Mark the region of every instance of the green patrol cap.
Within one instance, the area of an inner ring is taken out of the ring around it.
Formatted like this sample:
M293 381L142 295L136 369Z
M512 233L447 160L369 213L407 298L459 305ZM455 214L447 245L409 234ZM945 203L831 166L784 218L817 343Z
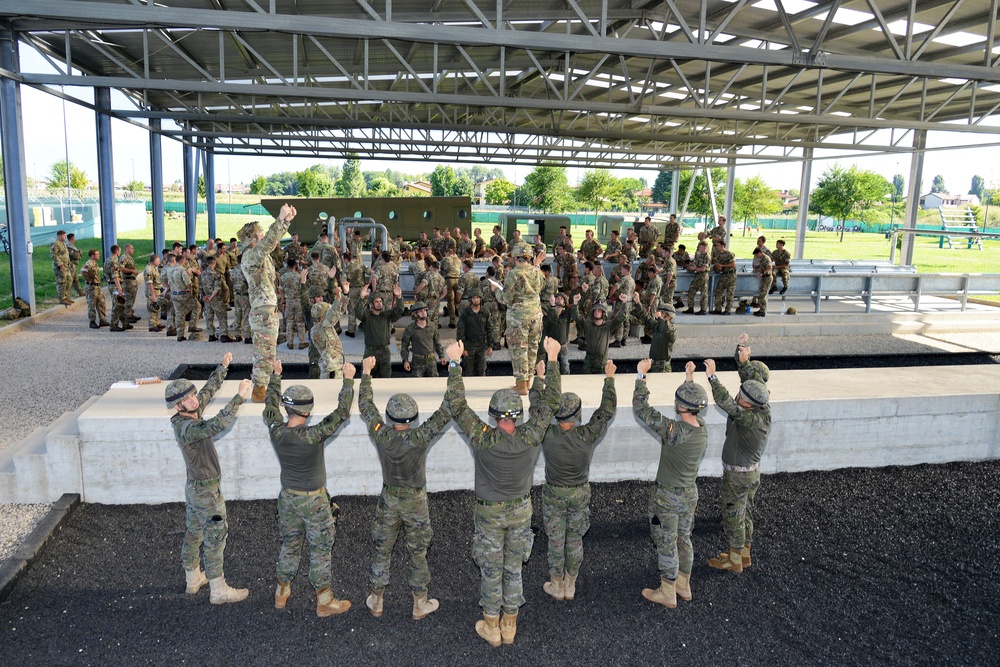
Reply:
M313 411L314 401L313 393L306 387L302 385L294 385L287 388L282 395L281 403L289 413L293 413L302 416L307 416Z
M757 407L763 407L767 405L769 398L769 393L764 383L757 380L751 380L744 381L740 388L740 393L746 401Z
M426 303L422 301L418 301L411 305L410 309L410 313L415 313L420 310L426 310L428 307Z
M555 419L561 422L572 421L576 419L580 412L582 407L582 402L580 398L577 394L570 392L562 394L560 405L555 414Z
M689 411L695 412L706 407L708 402L708 397L705 389L692 381L686 381L675 391L675 406L683 407Z
M489 414L498 420L505 418L516 420L523 414L523 403L520 395L514 389L507 388L496 391L492 396L489 407Z
M407 424L416 420L418 416L418 407L415 401L410 395L400 393L392 396L387 403L386 412L387 418L391 421L402 424Z
M173 381L168 384L165 389L165 398L168 408L172 408L181 402L188 395L195 392L195 387L191 381L186 379L181 378Z

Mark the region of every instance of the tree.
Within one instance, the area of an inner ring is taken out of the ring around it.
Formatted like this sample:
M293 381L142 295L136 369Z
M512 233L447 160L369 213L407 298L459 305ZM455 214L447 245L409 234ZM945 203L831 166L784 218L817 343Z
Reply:
M365 197L367 192L364 177L361 172L360 161L358 157L352 154L344 163L339 180L336 181L335 191L338 197Z
M76 190L81 190L86 189L89 180L87 175L83 170L72 164L73 162L61 161L53 164L50 169L50 179L47 181L49 189L58 190L67 188L67 170L69 174L69 188Z
M612 211L631 211L642 210L648 199L642 197L637 193L643 190L647 187L641 178L630 177L616 178L611 196L610 207Z
M563 213L574 206L573 196L568 183L565 167L549 165L539 165L525 178L525 185L531 206L553 214Z
M883 176L867 170L860 170L855 164L846 170L837 163L825 171L810 199L810 211L833 217L840 221L842 242L848 216L857 211L863 216L866 210L877 201L889 195L893 186Z
M451 196L456 182L456 175L454 170L451 166L438 165L428 178L431 185L431 196Z
M698 169L697 176L686 210L703 216L711 216L713 212L711 196L703 169ZM721 168L713 168L711 172L713 189L716 194L716 203L720 198L720 193L725 193L726 170ZM689 171L681 171L680 190L678 208L683 204L693 172Z
M902 200L905 189L905 183L904 178L900 173L893 176L892 186L893 188L893 203Z
M467 175L463 174L457 178L452 187L450 195L453 196L461 196L466 195L471 197L474 194L475 186L471 178Z
M974 194L982 200L985 189L985 182L984 178L978 175L974 175L972 178L969 194Z
M782 203L777 193L766 184L759 174L742 181L737 179L734 184L733 219L744 221L744 236L751 222L756 222L758 216L779 213L782 209Z
M943 193L947 192L943 175L936 175L933 180L931 189L931 193Z
M603 203L607 208L615 189L615 177L603 168L586 172L576 192L576 199L595 211L595 223Z
M259 175L251 181L249 190L251 194L259 195L264 194L267 184L267 180L263 175Z
M321 166L319 169L310 168L300 172L297 181L297 191L299 196L308 197L328 197L334 195L334 184L327 175Z
M273 196L293 195L297 194L298 180L299 173L295 172L281 172L270 175L267 180L267 184L262 194Z
M199 176L197 191L198 189L198 198L205 199L207 198L207 190L205 182L204 176Z
M500 178L487 184L484 191L485 203L492 205L505 205L512 201L515 191L515 185L504 178Z
M129 192L138 193L142 192L144 189L144 185L142 181L137 180L133 180L128 183L124 186L124 190Z
M652 188L652 202L662 204L671 204L670 199L672 193L673 171L660 171L656 179Z
M377 176L369 182L368 193L368 197L394 197L399 196L399 191L395 184L383 176Z

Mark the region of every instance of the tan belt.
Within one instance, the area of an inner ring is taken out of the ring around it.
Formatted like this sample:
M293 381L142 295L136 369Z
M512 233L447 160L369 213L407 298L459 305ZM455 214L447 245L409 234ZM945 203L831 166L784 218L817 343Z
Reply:
M283 491L293 495L307 497L319 495L326 492L325 486L313 491L303 491L295 490L283 487Z

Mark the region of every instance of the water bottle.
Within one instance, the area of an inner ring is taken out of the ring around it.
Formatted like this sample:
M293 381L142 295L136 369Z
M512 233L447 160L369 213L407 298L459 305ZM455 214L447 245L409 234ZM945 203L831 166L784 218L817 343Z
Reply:
M745 314L747 315L751 315L751 306L749 303L746 305Z
M784 315L786 314L787 308L787 304L786 306L783 302L781 309L781 314Z

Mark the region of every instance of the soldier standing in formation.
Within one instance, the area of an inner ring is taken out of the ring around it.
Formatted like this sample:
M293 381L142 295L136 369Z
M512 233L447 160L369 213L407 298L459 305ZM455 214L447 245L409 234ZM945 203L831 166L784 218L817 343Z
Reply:
M68 306L74 304L69 294L71 275L70 257L66 244L66 232L59 229L56 233L56 239L50 246L50 253L57 291L58 298L61 303Z
M216 269L218 258L212 255L207 261L201 277L202 300L206 314L206 328L209 334L209 342L221 341L223 343L233 342L229 335L227 312L228 303L224 294L225 284L221 274Z
M68 233L66 239L66 246L69 257L70 281L70 285L78 296L85 296L84 292L80 284L79 265L82 258L82 252L75 246L75 233Z
M287 270L278 280L278 292L284 300L284 315L285 337L288 349L295 349L294 341L297 334L299 341L299 349L304 349L308 347L306 339L306 325L302 305L301 292L303 288L301 275L296 271L297 261L290 257L286 261Z
M111 245L111 256L105 261L104 273L111 292L112 302L112 312L110 324L110 331L119 332L134 328L127 320L125 312L126 299L123 292L122 283L121 267L119 257L121 250L118 245Z
M245 344L252 344L252 336L249 322L250 306L248 284L241 265L242 259L242 253L236 257L230 272L231 286L234 303L234 339L238 342L242 340Z
M753 264L754 274L759 278L758 309L753 315L761 317L766 316L767 302L767 297L770 292L772 281L772 266L771 257L758 246L753 252Z
M688 308L683 312L687 314L708 315L708 273L710 266L710 258L708 252L708 242L703 240L698 243L696 252L688 268L694 274L688 292ZM694 309L695 298L700 292L700 309L696 314Z
M106 308L104 296L101 286L101 269L99 263L100 254L97 249L93 249L88 252L88 260L84 265L82 272L85 285L84 289L87 300L89 325L91 329L95 329L111 325L106 319Z
M652 361L650 372L670 372L670 365L672 354L672 348L676 340L676 328L672 322L675 312L673 305L668 302L660 302L656 307L654 316L650 317L645 308L639 303L638 294L634 294L635 301L632 312L633 316L651 332L649 357Z
M736 257L727 249L725 240L719 240L715 245L715 258L713 263L715 271L720 274L715 290L714 296L715 314L730 315L733 311L733 303L735 298L736 278Z
M159 300L162 290L159 267L160 257L155 253L151 254L143 273L143 282L145 286L145 293L149 315L149 332L157 332L164 330L167 327L159 322L160 305Z
M141 319L134 314L134 306L137 294L138 288L137 282L139 273L136 267L134 256L134 246L131 244L126 244L120 257L120 269L122 277L122 285L126 301L125 306L125 316L129 323L133 324Z

